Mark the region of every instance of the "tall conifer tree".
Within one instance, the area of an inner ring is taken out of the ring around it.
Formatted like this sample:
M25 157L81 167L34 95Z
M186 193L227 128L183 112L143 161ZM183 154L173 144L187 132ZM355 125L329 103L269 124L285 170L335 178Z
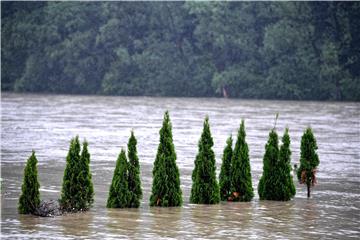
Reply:
M69 151L66 160L66 167L64 173L62 189L60 203L63 210L76 212L77 211L82 211L86 210L90 207L93 202L93 196L94 192L93 187L89 165L90 161L90 155L87 149L88 144L85 140L84 144L83 151L80 156L81 148L78 135L70 141L70 146Z
M278 192L279 200L285 201L289 200L293 197L294 197L296 193L296 189L293 181L293 177L291 175L291 163L290 165L291 160L290 139L289 133L288 132L288 128L286 128L284 134L282 138L282 143L283 143L280 148L279 156L279 160L277 168L279 173L279 179Z
M220 191L218 183L216 177L216 168L215 155L212 149L213 141L210 130L209 120L208 115L205 119L202 134L198 144L199 150L195 160L195 166L192 175L192 186L190 200L191 203L200 204L216 204L220 202Z
M90 208L94 201L94 189L92 181L92 175L90 169L90 154L88 150L88 143L86 140L83 142L83 146L82 151L80 157L80 169L81 167L80 173L78 177L79 185L81 188L80 194L82 195L81 200L81 204L80 209L81 209L85 210Z
M258 193L261 200L276 200L277 198L275 189L277 188L276 183L277 185L278 178L276 168L277 163L279 154L278 140L278 136L274 127L269 134L269 138L267 143L265 147L265 152L263 160L263 173L260 179L258 186Z
M108 197L107 202L107 208L125 208L129 207L129 201L131 197L130 190L129 192L128 185L128 175L127 171L128 165L125 151L122 149L119 155L117 160L116 165L113 176L112 183L111 183Z
M141 181L140 176L140 169L139 160L137 154L137 149L136 147L137 141L134 135L134 131L131 131L131 135L128 142L128 162L129 160L128 167L128 185L131 196L129 202L129 207L134 207L136 208L140 206L140 201L142 197Z
M80 169L79 170L80 152L80 145L78 136L74 137L76 138L71 139L70 146L66 160L66 165L63 178L63 182L60 203L62 208L67 211L78 211L78 199L77 199L79 191L78 177Z
M227 143L225 148L224 149L223 153L221 169L219 177L219 183L221 199L222 201L226 201L231 194L231 161L233 152L232 147L232 136L231 136L227 139L226 143Z
M246 136L244 119L242 120L238 133L237 139L233 153L231 167L232 165L231 177L232 201L251 201L254 195L253 191L252 182L250 162L249 155L249 149L245 139Z
M310 127L308 127L305 131L302 137L300 151L301 149L300 158L300 166L297 173L298 178L300 183L307 185L307 197L310 198L310 188L316 184L316 171L319 164L319 158L316 152L318 148L316 140Z
M37 159L33 150L32 155L28 158L27 163L24 170L24 175L22 187L22 192L20 196L18 206L18 210L20 214L31 214L35 213L35 212L38 207L40 203L40 194L39 190L40 186L38 179L37 163Z
M172 128L168 111L166 111L164 115L163 125L160 131L160 141L157 152L156 158L154 164L153 171L153 175L152 192L150 198L150 206L159 206L163 207L180 206L182 205L182 192L180 188L180 177L179 170L176 164L176 157L175 148L173 143L172 132Z

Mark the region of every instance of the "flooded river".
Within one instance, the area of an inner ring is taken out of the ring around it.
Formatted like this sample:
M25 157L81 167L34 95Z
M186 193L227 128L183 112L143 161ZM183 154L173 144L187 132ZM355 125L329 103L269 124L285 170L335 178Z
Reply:
M360 239L360 108L359 103L281 101L240 100L196 98L103 97L99 96L31 95L2 93L1 100L1 238L72 239L155 239L166 238L189 239L223 239L228 238L255 239ZM220 168L222 152L229 134L236 135L241 119L245 119L255 197L250 203L222 203L218 205L194 205L189 203L192 170L205 115L209 115L218 173ZM86 213L70 214L53 218L44 218L17 214L17 204L22 182L24 165L33 148L37 155L41 198L46 199L59 199L69 140L76 135L88 139L95 194L94 207ZM257 192L258 181L262 172L262 158L269 131L274 125L274 116L278 111L280 115L277 125L278 132L281 137L286 126L290 128L292 164L299 162L300 139L304 129L310 124L318 141L320 163L318 175L318 185L314 187L311 199L306 199L306 188L296 183L297 193L294 199L288 202L260 201ZM151 172L159 140L159 131L165 110L169 110L173 126L173 135L181 177L181 187L183 191L184 206L180 208L152 208L148 207L152 178ZM106 209L105 204L116 160L121 148L126 146L132 128L138 140L138 151L141 168L141 176L144 195L140 209Z

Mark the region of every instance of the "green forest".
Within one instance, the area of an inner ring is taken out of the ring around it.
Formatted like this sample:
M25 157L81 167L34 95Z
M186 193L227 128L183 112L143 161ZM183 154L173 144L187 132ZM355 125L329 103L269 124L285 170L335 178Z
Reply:
M360 101L360 2L5 2L1 1L1 91L53 93L141 96L220 97L243 98L305 100L333 100Z

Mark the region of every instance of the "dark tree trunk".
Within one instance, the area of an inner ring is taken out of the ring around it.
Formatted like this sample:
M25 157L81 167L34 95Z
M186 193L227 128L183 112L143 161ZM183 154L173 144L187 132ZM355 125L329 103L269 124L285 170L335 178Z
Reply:
M310 184L307 184L307 197L310 198Z

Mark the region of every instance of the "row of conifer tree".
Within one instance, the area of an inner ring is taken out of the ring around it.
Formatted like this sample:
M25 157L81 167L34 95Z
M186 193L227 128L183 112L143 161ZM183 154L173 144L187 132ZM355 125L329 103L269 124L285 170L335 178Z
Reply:
M243 119L238 132L234 150L232 136L228 137L223 154L221 169L218 182L216 176L216 168L215 155L212 149L213 141L210 130L209 118L205 117L203 129L198 145L198 152L195 159L195 165L192 175L192 185L190 197L190 202L196 204L216 204L222 201L251 201L254 196L251 173L248 145L246 141L245 124ZM260 179L258 187L258 193L261 200L270 200L287 201L294 197L296 191L291 173L291 162L290 139L287 128L282 138L282 144L279 149L279 140L276 130L275 126L270 132L263 160L263 174ZM176 155L172 137L172 128L169 113L165 112L162 128L160 130L160 141L153 169L153 177L152 190L150 198L150 206L168 207L173 206L181 206L183 201L180 185L180 176L176 161ZM59 202L62 210L69 212L83 211L89 209L94 201L94 191L90 169L90 155L88 151L88 143L84 140L82 152L78 136L71 140L70 147L66 160L66 167L64 173L61 195ZM111 184L107 201L107 208L139 208L142 197L140 174L140 168L136 145L137 141L132 130L128 145L128 154L122 149L118 157ZM319 160L316 152L317 144L311 128L307 128L303 135L301 142L300 167L297 171L299 182L307 184L308 196L310 196L310 187L316 183L315 175ZM39 183L37 177L37 159L33 150L24 171L24 179L18 208L20 213L26 214L35 212L40 203Z

